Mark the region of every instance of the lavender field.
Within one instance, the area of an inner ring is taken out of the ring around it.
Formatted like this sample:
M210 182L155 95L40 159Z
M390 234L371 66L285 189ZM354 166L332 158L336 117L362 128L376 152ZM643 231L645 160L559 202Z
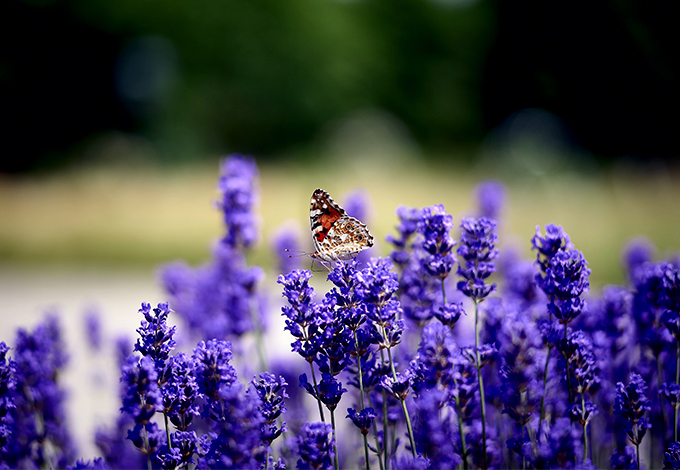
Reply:
M678 186L674 177L612 177L537 179L521 184L505 184L473 174L412 172L410 181L402 168L373 178L351 168L339 189L337 174L258 169L253 160L232 155L217 172L191 173L179 183L166 175L126 180L104 175L48 183L61 189L40 197L25 184L1 186L3 226L0 230L0 247L7 261L0 271L1 324L0 459L6 468L402 468L680 468L677 409L680 405L680 259L674 254L678 238ZM377 245L328 271L305 256L288 255L312 250L307 222L309 196L318 185L335 193L348 214L368 224ZM114 187L128 204L81 196L108 194ZM82 268L89 258L99 260L107 268ZM55 211L60 201L80 217ZM80 267L58 267L67 258L81 263ZM34 263L39 259L53 264L48 270Z

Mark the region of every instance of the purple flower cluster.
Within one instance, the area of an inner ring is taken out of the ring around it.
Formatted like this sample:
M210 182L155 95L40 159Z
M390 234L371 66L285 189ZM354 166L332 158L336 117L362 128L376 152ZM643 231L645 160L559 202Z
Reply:
M4 342L0 342L0 457L4 462L6 459L5 455L8 450L7 446L12 438L12 419L10 413L15 407L13 395L16 385L16 363L12 360L7 358L7 354L10 348Z
M496 271L493 260L498 257L498 250L494 247L497 242L496 230L496 223L483 217L479 219L467 218L461 222L461 235L460 244L457 253L465 262L458 267L458 275L463 279L458 284L458 288L463 294L477 302L481 302L496 288L496 284L489 285L484 282L490 275Z
M1 405L5 414L2 418L0 431L5 442L0 454L3 462L11 468L35 468L32 466L63 468L75 460L75 448L66 421L65 400L67 395L57 380L67 363L60 325L55 317L49 317L31 332L21 329L17 333L12 359L7 360L6 355L9 349L2 343L2 358L0 362L2 369L4 391Z
M246 263L245 252L258 238L255 214L257 171L253 161L236 155L224 162L219 187L226 232L208 265L194 269L180 263L164 269L163 280L172 303L142 304L137 341L118 341L121 413L110 427L99 430L94 438L102 457L89 461L77 460L65 418L65 394L59 382L66 360L59 324L51 318L30 332L20 330L11 349L0 341L0 468L296 468L303 469L353 468L410 469L441 468L680 468L680 273L677 261L654 261L655 251L647 242L629 246L624 256L628 283L591 293L588 262L561 227L552 224L537 230L529 244L536 252L535 261L523 259L510 249L498 250L497 223L505 190L496 181L477 188L479 218L464 218L458 226L441 204L421 209L399 207L396 234L387 238L394 249L389 257L338 262L314 293L312 272L281 263L278 281L284 298L281 309L295 355L276 351L275 376L264 359L250 383L239 378L253 376L249 333L258 333L264 305L258 287L263 271ZM106 340L93 316L89 318L93 348ZM365 209L364 198L358 197L346 205L351 215ZM175 338L180 329L193 334L195 348ZM316 402L313 410L305 408L304 395ZM300 385L286 391L287 381Z
M257 240L259 231L257 218L253 211L257 203L258 184L259 174L256 164L252 158L239 155L233 155L223 161L217 187L220 197L216 204L223 211L223 219L226 230L223 242L230 247L251 247Z
M254 208L258 196L257 167L252 159L235 154L224 161L218 187L221 197L218 206L223 212L226 235L213 247L213 257L206 265L193 268L180 261L163 266L160 272L161 281L170 296L172 307L182 318L196 338L225 338L234 339L252 331L258 336L266 319L262 317L264 301L257 288L264 274L259 267L247 266L245 250L252 247L258 237L258 226Z

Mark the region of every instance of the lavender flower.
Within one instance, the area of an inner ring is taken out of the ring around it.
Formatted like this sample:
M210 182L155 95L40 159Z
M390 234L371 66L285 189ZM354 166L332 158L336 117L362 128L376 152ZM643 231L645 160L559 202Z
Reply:
M617 383L617 394L614 406L614 413L618 415L624 420L624 425L629 441L636 446L636 452L639 458L639 446L647 431L651 426L644 414L651 409L650 402L645 394L646 386L645 382L640 375L631 372L629 384L625 386L622 382Z
M155 423L151 421L156 411L162 409L162 399L158 384L158 377L152 356L145 356L139 359L131 355L121 370L122 374L121 381L124 387L123 404L121 411L131 417L134 423L134 428L128 432L127 439L131 440L135 446L150 459L164 442L164 436Z
M372 407L368 407L358 412L353 408L347 408L348 414L346 417L350 418L354 425L361 430L362 435L367 435L371 426L372 426L374 420L377 415L375 411Z
M241 383L237 381L230 385L224 382L220 387L217 398L211 400L209 416L213 423L212 431L216 435L209 443L209 447L205 456L200 456L198 467L206 466L210 468L260 468L264 462L267 454L266 450L268 443L262 439L261 430L265 420L261 412L262 404L257 394L246 393Z
M568 418L558 418L550 428L546 439L540 441L537 450L535 458L531 453L530 462L537 468L568 468L572 467L577 455L581 454L582 450L579 445L579 441L577 432Z
M451 329L453 329L460 318L462 314L466 314L466 313L461 302L452 302L444 304L439 310L434 312L434 316L443 324L447 326Z
M582 394L588 392L600 382L599 371L593 351L592 341L587 337L583 331L579 330L568 334L567 339L562 339L557 345L567 363L563 368L565 372L564 377L570 390L575 394Z
M331 374L323 373L322 378L318 385L318 394L312 385L308 382L307 375L303 374L299 377L300 387L305 389L311 395L322 402L329 410L334 411L338 404L342 396L347 390L343 388L341 383L334 378Z
M460 292L478 302L482 302L496 287L496 283L489 285L484 282L490 275L496 271L493 260L498 257L498 251L495 247L497 237L495 232L496 223L482 216L480 219L466 218L462 221L461 243L456 253L464 259L465 265L459 264L458 273L463 279L457 285Z
M234 368L230 363L232 356L231 346L230 342L215 340L214 339L207 342L199 342L193 353L193 359L195 370L195 374L199 392L209 400L215 401L219 399L219 392L222 387L229 387L237 381L237 376Z
M100 351L102 344L102 332L101 321L99 313L96 309L89 309L84 316L84 321L86 329L86 338L90 347L95 351Z
M418 232L423 236L423 241L421 246L424 251L424 256L421 260L421 265L424 272L431 276L442 280L446 278L450 272L455 262L455 258L451 252L456 242L449 234L450 231L453 227L453 221L451 215L447 214L442 204L423 208L421 218L418 223Z
M55 317L49 317L31 332L20 329L17 333L14 350L14 376L16 380L12 395L15 407L9 410L9 415L4 418L11 417L12 427L12 439L7 442L7 452L2 456L10 468L39 466L61 468L74 461L75 451L67 425L65 407L65 393L57 381L67 360L64 350L60 325Z
M217 186L221 197L217 204L222 211L226 232L222 242L231 247L240 247L249 248L257 241L258 233L258 221L253 214L254 207L257 203L257 181L259 176L256 164L252 158L236 154L224 160L221 165L221 174Z
M457 361L458 349L455 344L450 329L441 323L435 322L426 325L422 332L422 337L416 357L414 361L417 366L419 373L414 379L417 390L424 389L441 388L446 390L455 378L455 368Z
M281 433L287 431L285 421L278 429L276 421L286 410L284 399L288 397L285 387L287 384L283 377L277 377L270 373L266 372L259 374L259 378L254 378L251 382L252 386L255 390L261 402L261 411L264 421L261 427L261 432L262 440L271 446L272 441L279 437Z
M588 277L591 271L587 267L587 263L581 252L576 250L559 250L550 260L544 277L540 282L541 288L551 299L547 309L563 324L568 324L581 313L585 311L586 306L582 295L589 292L589 284Z
M502 353L503 363L500 370L501 378L501 394L500 399L504 406L503 413L507 414L520 428L529 424L539 408L539 404L543 394L543 390L541 381L543 364L537 362L537 353L541 345L541 338L532 323L515 318L507 320L503 329L505 339Z
M196 460L194 457L198 447L198 437L194 431L189 432L177 431L172 434L172 449L165 446L161 447L156 457L161 467L165 470L173 470L177 468L186 467L190 464L195 464Z
M659 394L675 409L680 406L680 387L677 383L671 382L664 382L659 389Z
M398 399L404 400L408 394L410 388L412 375L410 371L408 369L403 373L396 372L396 379L390 376L385 376L381 377L381 385L389 394Z
M3 340L0 344L0 457L1 461L5 461L4 455L7 450L7 445L12 437L12 418L8 415L15 407L13 396L15 392L16 380L16 363L12 360L5 357L10 349Z
M167 377L166 382L161 389L163 404L163 409L174 426L180 431L187 431L194 417L199 415L198 406L196 403L199 397L198 385L193 360L183 352L174 356L170 357L167 369Z
M140 336L135 345L135 351L140 352L144 356L149 356L153 360L158 371L162 373L170 353L174 348L176 344L173 338L176 331L176 326L168 327L167 322L167 317L171 311L168 307L168 303L159 303L157 308L153 309L152 315L150 304L146 303L142 303L142 307L138 312L143 314L145 319L141 323L141 327L136 330Z
M420 456L413 457L412 455L401 455L403 456L394 457L390 462L390 468L397 470L426 470L432 468L430 460L424 457Z
M664 470L680 470L680 442L671 442L668 447L665 453L664 458Z
M422 210L415 208L410 208L403 206L397 208L396 213L400 222L396 228L399 236L387 235L386 240L393 245L395 249L390 255L391 259L397 267L403 269L408 266L412 259L413 249L413 236L418 229L418 223L422 214Z
M550 261L559 250L568 250L573 248L568 235L563 230L561 226L556 226L553 224L546 225L546 233L545 237L541 234L539 225L536 228L536 232L532 240L532 249L537 250L537 261L543 273L546 273ZM537 282L541 282L539 275L537 275Z
M498 220L506 198L506 188L499 180L487 180L477 185L474 190L478 205L480 217L485 217L494 220Z
M454 445L461 436L456 437L454 433L455 427L452 422L452 415L441 413L442 404L446 401L443 391L433 389L422 392L415 400L416 410L414 422L414 434L417 453L429 460L429 468L438 469L453 469L462 462L461 456L456 451Z
M314 470L329 469L333 466L334 452L334 442L332 425L320 422L304 423L297 438L298 447L298 451L300 458L297 462L297 470Z
M636 269L646 263L651 263L653 259L656 249L652 242L646 238L642 237L638 237L630 240L623 249L621 255L623 264L630 280L634 279Z
M632 447L627 446L623 448L623 453L618 450L615 450L610 459L610 464L613 470L638 470L635 451Z
M212 261L204 266L194 269L182 263L176 263L164 266L161 271L161 279L166 289L171 296L171 302L175 311L183 318L192 332L199 338L234 338L242 336L254 329L251 313L251 307L259 302L257 287L264 274L260 268L247 266L245 256L241 251L223 243L218 243L214 248Z

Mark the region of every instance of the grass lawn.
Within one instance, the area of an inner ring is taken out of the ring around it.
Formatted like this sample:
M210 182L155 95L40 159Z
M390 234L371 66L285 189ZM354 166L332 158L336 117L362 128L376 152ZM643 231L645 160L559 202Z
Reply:
M198 263L207 260L211 243L221 234L220 215L211 202L216 198L217 164L187 167L159 168L146 166L79 169L48 175L0 179L0 264L50 264L150 266L177 259ZM680 247L680 176L666 172L636 172L602 171L578 176L571 174L504 178L509 197L499 229L500 246L517 246L525 256L530 256L530 239L537 225L552 223L562 225L578 249L582 250L592 269L591 283L595 286L623 281L620 263L620 250L630 238L640 235L648 237L660 250L659 256L667 256ZM346 193L361 187L372 199L371 217L366 221L379 244L379 251L387 255L389 248L384 239L397 222L394 212L398 205L421 206L443 203L458 225L461 216L474 214L473 188L486 177L478 171L447 166L424 165L411 161L358 161L336 162L311 167L281 163L261 165L261 193L262 241L252 255L252 263L267 266L273 261L268 238L285 222L297 223L307 238L309 197L316 187L325 188L341 205Z

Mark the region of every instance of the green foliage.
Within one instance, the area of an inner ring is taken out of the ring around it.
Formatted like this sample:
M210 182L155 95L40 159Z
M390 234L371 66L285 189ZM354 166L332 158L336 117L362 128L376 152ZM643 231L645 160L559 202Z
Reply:
M205 150L222 153L232 151L267 153L284 151L310 141L328 123L360 108L382 108L400 117L421 142L442 146L476 140L483 134L479 102L481 68L492 31L491 8L486 1L461 7L444 6L425 0L368 0L352 2L325 0L201 0L188 2L177 0L74 0L73 9L80 18L112 33L132 38L152 35L167 38L175 48L179 77L169 99L146 116L147 129L160 141L165 141L179 153L192 142Z

